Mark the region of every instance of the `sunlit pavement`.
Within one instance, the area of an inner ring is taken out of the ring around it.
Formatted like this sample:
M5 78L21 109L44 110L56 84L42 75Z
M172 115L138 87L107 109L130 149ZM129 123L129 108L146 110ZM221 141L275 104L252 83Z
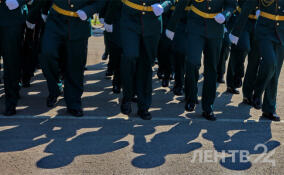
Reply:
M105 77L107 62L101 60L104 49L102 36L97 36L90 38L88 63L85 80L85 92L83 96L83 102L85 117L78 119L67 115L64 100L62 96L56 107L52 109L45 107L45 100L48 94L46 84L42 73L38 70L30 89L21 89L21 98L16 116L10 117L0 116L0 174L149 174L284 174L284 148L282 144L284 140L284 78L280 77L278 96L278 113L282 118L282 122L272 122L260 117L261 112L242 104L242 95L235 96L225 93L226 85L218 85L218 92L214 108L218 119L216 122L209 122L202 118L200 104L194 113L184 112L183 96L179 97L174 96L171 90L173 81L170 88L160 88L161 83L155 75L157 67L154 67L153 80L153 104L151 110L153 121L142 121L136 115L136 104L133 104L134 113L129 116L121 115L119 107L119 100L121 95L112 94L111 79ZM4 109L3 84L0 88L0 107ZM203 78L201 75L200 80L200 93L201 91Z

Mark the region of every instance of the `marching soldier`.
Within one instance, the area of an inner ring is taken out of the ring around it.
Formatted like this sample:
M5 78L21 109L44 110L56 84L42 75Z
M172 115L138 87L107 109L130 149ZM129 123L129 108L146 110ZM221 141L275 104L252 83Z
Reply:
M213 104L215 99L216 93L217 69L217 65L220 57L220 53L224 31L224 24L230 17L235 9L236 1L234 0L180 0L177 5L175 12L169 23L169 27L166 33L169 38L173 39L177 21L179 21L186 6L190 5L192 9L188 12L187 29L188 27L187 41L186 57L185 66L186 64L185 91L186 100L185 109L187 111L194 111L197 103L198 103L198 89L197 85L199 77L199 69L201 65L201 61L202 51L204 54L204 82L202 96L202 100L203 116L209 120L217 120L213 112Z
M112 2L111 11L118 8L121 8L121 17L120 21L121 27L121 37L123 54L121 62L121 73L123 93L123 97L121 107L121 112L128 115L132 112L131 101L136 89L138 98L138 114L143 120L151 120L151 115L148 110L150 108L152 97L152 64L157 54L157 49L162 29L162 20L161 15L168 10L169 10L173 2L169 0L156 0L150 1L142 0L123 0L123 5L122 5L114 0ZM106 18L105 28L112 28L112 21L108 22ZM135 89L134 83L135 81L136 87Z
M60 50L64 52L65 59L64 76L64 98L66 102L68 112L72 115L78 117L83 116L82 104L81 103L81 98L83 91L84 68L86 63L88 39L90 37L91 31L89 18L91 17L102 8L106 1L96 0L82 0L78 1L62 0L45 0L48 2L53 2L47 21L42 41L42 49L40 57L40 61L43 72L47 80L49 95L47 99L47 106L52 107L56 104L58 96L60 95L60 89L57 84L58 83L59 71L58 59L60 58ZM42 6L45 5L43 0ZM34 21L28 21L32 23Z
M23 33L23 29L25 18L22 12L22 6L28 2L27 0L0 0L0 38L1 38L0 42L1 49L0 47L0 52L3 57L4 67L4 78L5 98L6 96L5 103L5 110L4 115L9 116L16 114L16 107L19 96L19 90L21 58L20 59L21 44Z
M230 40L235 44L238 44L239 38L244 30L246 23L247 23L249 14L253 10L258 6L260 10L260 15L257 22L255 30L256 43L258 43L259 53L262 58L255 84L253 92L252 101L253 106L257 109L262 108L263 114L262 116L268 118L272 120L279 121L280 119L276 112L276 101L277 93L278 81L282 66L284 57L284 0L248 0L243 4L242 9L239 20L238 20L232 33L230 36ZM264 94L263 101L263 105L261 100L263 94Z
M257 18L256 12L257 14L258 7L255 8L250 14L248 18L247 23L244 30L241 35L240 38L238 45L232 45L227 74L227 92L234 94L239 94L240 92L236 89L241 87L242 85L242 79L244 76L244 72L245 70L244 65L245 59L252 49L256 44L257 43L253 43L254 35L254 31ZM238 2L238 6L234 18L238 18L238 16L241 11L241 7L246 0L239 0Z

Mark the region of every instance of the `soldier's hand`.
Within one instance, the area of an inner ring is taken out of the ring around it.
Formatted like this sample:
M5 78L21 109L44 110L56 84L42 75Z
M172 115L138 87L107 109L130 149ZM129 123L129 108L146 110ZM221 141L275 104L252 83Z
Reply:
M104 21L104 18L99 18L100 23L102 24L106 23Z
M230 33L229 36L229 38L231 42L232 43L236 45L238 44L239 38L240 37L234 36L234 35Z
M29 29L33 30L34 29L36 25L31 23L28 21L26 21L26 25Z
M43 14L41 14L41 17L44 22L45 23L47 19L47 15Z
M7 7L8 7L9 10L14 10L18 8L19 6L19 4L17 0L6 0L6 2L5 2Z
M167 29L166 28L166 32L164 33L166 33L166 37L170 39L171 40L175 39L174 38L175 33Z
M221 13L217 14L215 17L215 21L220 24L223 24L225 21L226 20L224 15Z
M114 25L105 23L104 25L106 32L112 33L113 31L113 26Z
M261 11L259 10L257 10L256 13L256 18L258 19L260 15Z
M164 11L163 7L158 3L157 3L155 4L154 4L151 6L155 15L158 16L162 15Z
M87 20L87 14L82 10L78 10L76 13L78 14L79 18L83 21Z

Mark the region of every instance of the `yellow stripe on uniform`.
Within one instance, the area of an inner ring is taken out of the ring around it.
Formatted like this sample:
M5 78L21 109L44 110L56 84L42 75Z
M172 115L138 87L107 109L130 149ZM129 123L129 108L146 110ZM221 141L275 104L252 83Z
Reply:
M260 12L260 16L261 16L268 19L276 21L284 21L284 16L270 14L262 11Z
M75 17L79 17L77 13L75 12L66 10L59 7L55 4L53 4L52 7L56 12L62 15L66 16Z
M218 14L220 13L206 13L201 11L197 8L195 6L191 5L191 11L192 11L196 14L204 18L211 19L212 19Z
M185 11L190 11L191 10L191 6L187 6L185 9ZM173 6L169 9L173 11L175 10L175 6Z
M145 11L149 12L153 11L152 7L151 6L147 6L136 4L132 2L131 2L128 0L121 0L122 2L123 3L127 6L134 9L141 11Z

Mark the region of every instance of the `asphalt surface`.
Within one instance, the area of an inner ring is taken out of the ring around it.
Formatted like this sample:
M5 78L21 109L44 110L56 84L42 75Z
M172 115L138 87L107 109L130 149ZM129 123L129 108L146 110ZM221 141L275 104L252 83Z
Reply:
M104 49L102 36L91 37L89 44L88 69L85 74L85 92L83 96L83 102L85 117L78 119L67 115L63 97L54 109L45 107L45 100L48 94L45 80L41 72L37 70L31 88L21 90L21 98L16 116L10 117L0 116L0 174L111 174L228 174L284 174L284 104L284 86L283 73L280 78L278 93L278 113L282 118L282 122L274 122L261 118L261 112L242 104L242 95L234 96L227 94L225 85L218 85L218 91L215 106L216 115L218 119L215 123L202 119L200 105L194 113L184 112L184 106L183 97L175 97L171 91L172 83L170 88L160 88L161 83L155 75L156 67L154 67L153 82L153 104L151 110L153 121L142 121L135 115L137 105L133 104L134 112L129 116L121 115L119 108L119 100L121 96L113 94L111 90L111 79L105 77L107 62L100 59ZM4 110L3 85L0 85L0 108ZM203 78L201 75L200 80L200 93L201 91ZM249 154L249 160L243 156Z

